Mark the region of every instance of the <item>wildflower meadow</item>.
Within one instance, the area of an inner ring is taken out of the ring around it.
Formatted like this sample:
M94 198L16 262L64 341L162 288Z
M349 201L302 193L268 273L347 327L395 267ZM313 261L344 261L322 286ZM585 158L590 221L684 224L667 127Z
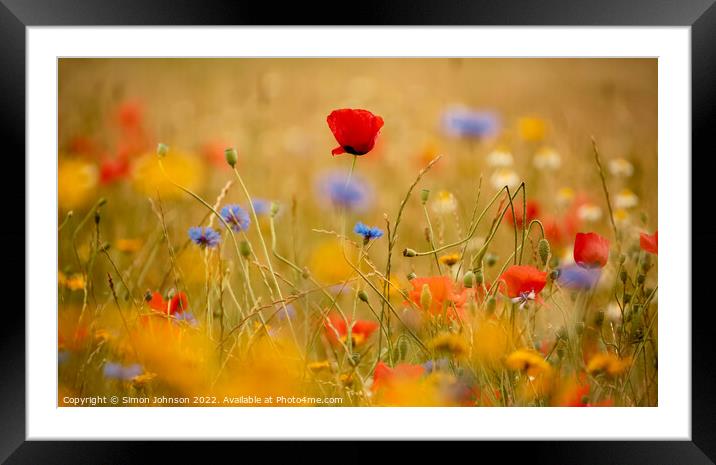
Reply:
M59 60L58 153L58 308L47 313L58 322L58 406L287 406L636 407L658 405L657 63L649 59L236 59L63 59Z

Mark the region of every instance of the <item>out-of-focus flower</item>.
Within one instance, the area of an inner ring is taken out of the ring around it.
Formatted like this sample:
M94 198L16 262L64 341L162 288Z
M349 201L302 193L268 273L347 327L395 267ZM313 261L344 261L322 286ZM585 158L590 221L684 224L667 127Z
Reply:
M447 191L438 191L436 198L431 204L432 211L438 214L451 214L457 210L457 200L451 192Z
M121 252L128 253L132 253L136 252L141 248L143 244L143 240L138 238L120 238L115 243L115 248Z
M567 206L573 201L575 197L575 193L573 189L569 187L563 187L558 190L557 195L557 203L562 206Z
M461 106L455 106L445 111L442 116L442 126L444 131L447 135L452 137L473 138L484 138L496 135L500 129L500 120L494 112L475 110Z
M104 185L111 184L113 183L129 177L131 172L130 168L130 164L128 160L124 158L106 158L100 163L99 175L100 183Z
M420 277L412 279L410 282L413 287L408 294L409 299L421 309L425 306L424 285L430 295L430 300L427 310L433 315L441 315L445 311L448 316L455 317L455 311L460 312L467 299L467 295L464 289L454 283L451 278L443 276L438 276L434 277Z
M598 268L584 268L575 264L570 264L559 268L558 284L569 289L582 290L592 289L598 282L601 275L601 270Z
M650 235L646 233L640 233L640 248L645 251L654 254L658 254L658 231L655 231L653 235Z
M125 381L128 381L143 373L142 367L137 363L126 366L119 363L111 362L106 362L103 367L103 376L108 379L113 379Z
M505 323L495 318L484 317L478 320L475 329L473 330L472 349L472 354L478 364L491 368L496 368L501 365L503 359L512 343L513 337L510 329L506 327Z
M456 253L451 253L453 254L448 254L440 256L439 258L439 262L446 265L446 266L451 267L458 263L460 259L460 254Z
M628 188L623 188L615 197L614 204L616 208L621 209L627 209L632 208L638 205L639 201L638 197Z
M490 153L487 157L487 164L492 167L498 168L499 167L508 167L512 166L513 162L513 157L511 152L507 148L503 147L498 147Z
M433 339L428 342L428 349L450 354L456 357L464 357L468 352L469 348L464 338L457 334L443 332L434 337Z
M190 311L182 311L175 314L174 316L174 320L184 322L190 326L194 327L198 326L198 322L194 314Z
M522 228L523 224L527 227L529 226L530 222L538 218L540 210L540 207L538 202L534 200L530 200L526 202L526 219L523 212L523 206L521 202L513 202L514 212L514 218L512 213L512 209L508 208L505 215L506 222L514 227L515 225L519 228Z
M633 165L627 160L623 158L616 158L618 159L613 159L608 162L608 168L610 172L613 176L620 177L629 177L633 175L634 169Z
M561 165L561 158L557 152L551 147L541 147L536 153L533 160L533 165L537 170L552 171L557 170Z
M369 111L361 109L339 109L332 112L327 118L328 125L340 146L332 150L332 155L347 153L354 155L364 155L372 150L380 131L384 124L383 119L379 116L375 115Z
M499 281L504 281L507 296L513 299L535 300L537 296L546 284L547 274L530 265L512 265L500 276Z
M372 192L370 186L355 173L351 177L350 182L346 183L347 179L347 173L341 172L331 172L323 175L318 179L317 186L317 192L320 200L332 206L343 208L353 211L365 211L371 203L372 199Z
M606 318L611 321L617 323L621 322L622 318L622 310L617 302L611 302L607 307L605 313Z
M596 353L589 361L586 368L586 371L591 374L596 374L603 373L611 377L615 377L623 373L631 364L631 359L621 359L616 355L609 353Z
M58 283L61 287L65 287L73 291L83 290L86 284L83 274L77 273L67 276L60 270L58 273Z
M332 343L336 343L339 341L346 342L348 335L348 328L350 324L351 331L351 341L353 346L359 346L365 343L370 336L381 326L376 322L365 320L357 320L348 324L339 314L332 314L327 317L324 323L327 338Z
M511 353L505 360L505 365L510 369L523 372L529 376L534 377L551 370L551 365L544 359L542 355L532 350L524 349L520 349Z
M343 255L343 249L340 242L334 239L330 239L318 244L312 252L309 261L309 269L321 282L334 284L346 280L353 274L353 270L346 261ZM346 253L348 257L353 263L357 262L357 252L354 248L346 249Z
M544 119L537 117L523 117L518 120L518 130L521 137L525 140L535 142L541 141L545 138L547 130L547 124Z
M271 211L271 206L272 202L268 200L260 198L252 198L251 201L252 205L257 216L268 215Z
M595 222L601 219L602 215L602 209L598 206L590 203L586 203L577 208L577 215L580 220L588 222Z
M182 191L172 184L165 176L160 167L159 162L155 153L147 153L135 161L133 168L133 185L140 193L150 196L160 195L162 199L179 198L185 195ZM197 191L202 183L204 167L197 157L170 149L163 162L164 167L169 178L176 183L192 191Z
M613 214L614 221L617 226L625 226L629 224L631 216L627 210L619 208L615 210Z
M250 223L250 219L248 214L241 206L234 204L223 206L220 212L221 216L224 220L231 228L235 232L245 231L248 230Z
M609 257L609 249L610 245L609 240L596 233L577 233L574 246L574 260L580 267L587 268L601 268L605 266Z
M496 189L501 189L506 186L512 190L518 187L521 183L521 179L517 172L509 168L499 168L491 175L490 179L492 186Z
M371 227L366 225L361 222L357 222L354 228L355 233L362 236L364 240L364 243L368 243L371 239L377 239L383 236L383 231L376 227Z
M191 227L188 232L189 238L196 244L203 248L209 247L210 248L214 248L218 246L221 238L219 232L210 227Z
M61 158L58 165L58 201L59 207L66 210L78 208L87 204L91 199L97 185L98 177L97 169L92 165L79 160L67 159Z
M225 151L231 144L228 144L222 141L211 141L202 145L200 152L205 161L217 168L228 170L232 167L227 163Z
M117 108L115 116L118 124L123 130L133 130L139 128L143 123L143 117L144 109L142 104L137 100L128 100L121 103Z
M189 309L187 295L183 292L178 292L168 301L165 300L159 292L155 291L148 302L150 308L160 313L173 315L187 311Z
M399 383L406 381L417 381L424 375L425 369L422 365L402 363L392 368L381 361L376 366L374 371L373 382L371 388L375 393L383 389L389 389Z

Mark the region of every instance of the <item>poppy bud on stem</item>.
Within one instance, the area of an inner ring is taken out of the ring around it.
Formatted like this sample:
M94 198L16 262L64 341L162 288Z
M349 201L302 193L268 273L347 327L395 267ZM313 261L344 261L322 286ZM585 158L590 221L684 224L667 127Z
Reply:
M541 261L543 265L546 265L548 261L551 252L549 243L547 239L543 238L538 242L538 250Z
M235 167L236 163L237 163L238 157L237 151L233 148L227 148L225 151L225 157L227 162L232 168Z
M414 250L409 248L407 248L403 250L403 256L408 257L415 257L417 254L418 253Z
M427 202L429 198L430 190L426 189L423 189L421 192L420 197L422 205L425 205Z
M472 271L468 271L464 276L463 279L463 283L466 288L472 288L474 284L475 279L475 275Z
M367 293L363 290L359 290L357 295L360 300L366 303L368 303L368 297Z
M164 158L167 154L169 150L169 148L166 144L162 143L159 143L157 147L157 148L156 152L159 158Z
M411 272L407 275L407 279L410 281L411 281L417 277L417 276L415 272Z

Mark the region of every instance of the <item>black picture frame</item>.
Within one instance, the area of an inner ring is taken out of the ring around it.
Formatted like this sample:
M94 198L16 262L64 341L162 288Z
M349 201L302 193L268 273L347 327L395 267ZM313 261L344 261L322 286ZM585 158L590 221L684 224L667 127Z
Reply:
M12 463L131 463L148 461L150 452L160 448L167 461L170 454L185 462L211 448L213 457L219 457L218 448L237 447L231 443L207 444L172 443L96 441L92 442L26 441L25 404L25 318L19 303L25 304L25 294L20 292L20 275L26 291L25 252L29 246L19 219L38 212L27 212L20 192L25 192L25 130L26 26L144 25L450 25L691 26L692 129L692 251L697 252L691 270L681 270L692 275L693 300L672 311L692 312L692 441L525 441L510 443L484 442L479 445L481 458L509 449L509 459L526 463L610 464L639 463L679 464L713 464L716 457L716 343L713 311L708 294L713 273L708 269L716 257L716 226L710 220L714 212L710 178L716 166L713 134L716 123L716 7L713 0L591 0L503 0L499 1L371 0L349 5L326 1L273 4L253 1L131 0L0 0L0 104L3 168L9 175L0 185L5 225L0 232L7 250L5 266L1 267L6 297L0 326L2 354L0 358L0 409L2 416L0 435L0 459ZM324 446L322 457L345 458L367 454L362 444L334 442ZM422 454L422 445L395 448L405 455ZM293 450L294 444L284 443L272 447L272 454ZM49 163L54 163L54 154L47 154Z

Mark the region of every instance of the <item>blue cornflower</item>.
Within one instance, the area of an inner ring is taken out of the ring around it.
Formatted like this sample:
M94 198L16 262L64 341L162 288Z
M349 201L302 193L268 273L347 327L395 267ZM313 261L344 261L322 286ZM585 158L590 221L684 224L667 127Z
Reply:
M557 280L558 284L566 288L578 290L587 290L593 288L599 280L602 271L598 268L583 268L575 264L562 266L559 270L559 274Z
M383 236L383 231L376 227L371 227L366 225L361 222L357 222L354 228L354 232L358 234L363 236L364 240L366 243L372 239L376 239Z
M220 240L220 234L211 227L190 227L188 233L191 240L202 248L207 247L214 248L219 244Z
M296 311L295 307L291 304L287 304L285 307L281 307L277 314L278 321L283 321L288 319L292 319L296 316Z
M241 206L234 204L223 206L220 213L225 222L230 226L233 231L238 232L247 230L250 224L250 219L248 214Z
M330 206L343 208L353 211L363 211L367 209L371 202L372 198L372 188L365 182L355 172L347 185L347 172L339 171L335 171L324 174L317 181L317 192L320 200Z
M186 322L189 326L195 327L199 324L195 317L191 311L184 311L182 312L174 314L174 318L178 321L182 321Z
M500 121L496 114L492 112L475 110L464 107L454 107L449 109L443 114L442 121L442 125L444 130L447 135L455 137L474 138L481 138L493 136L500 130Z
M251 200L254 210L257 215L265 215L270 213L271 207L271 202L267 200L259 198L254 198Z
M103 374L105 378L121 380L130 380L135 377L141 375L143 371L142 367L136 363L128 366L124 366L119 363L111 362L106 362L103 367Z

